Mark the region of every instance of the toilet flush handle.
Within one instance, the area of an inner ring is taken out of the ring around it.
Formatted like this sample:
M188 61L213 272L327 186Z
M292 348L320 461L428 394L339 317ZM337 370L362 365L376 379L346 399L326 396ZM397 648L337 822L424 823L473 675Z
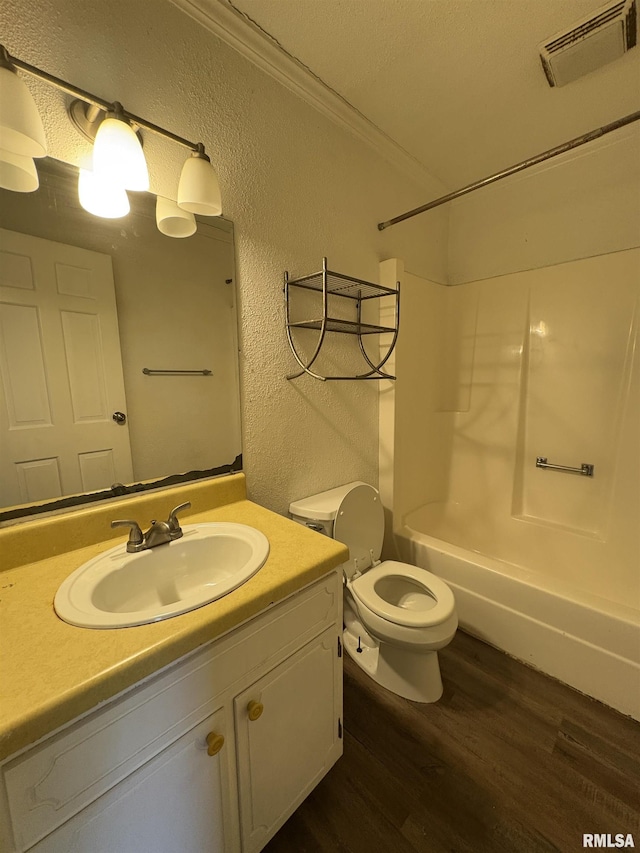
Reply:
M308 528L317 532L322 533L324 532L324 528L323 528L322 524L315 522L306 522L305 525Z

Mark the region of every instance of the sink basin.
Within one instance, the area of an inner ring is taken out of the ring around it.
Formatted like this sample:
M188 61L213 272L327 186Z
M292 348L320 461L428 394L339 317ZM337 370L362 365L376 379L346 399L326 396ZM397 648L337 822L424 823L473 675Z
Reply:
M218 599L240 586L258 571L266 561L269 551L268 539L261 532L247 525L222 522L183 525L183 538L135 554L127 553L126 544L122 543L87 562L69 576L59 587L54 600L55 611L62 620L79 627L100 628L131 627L166 619L197 608Z

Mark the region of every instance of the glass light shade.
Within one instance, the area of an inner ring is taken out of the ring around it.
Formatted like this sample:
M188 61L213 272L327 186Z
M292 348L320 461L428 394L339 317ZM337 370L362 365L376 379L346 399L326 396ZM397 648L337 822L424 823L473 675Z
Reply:
M190 236L196 232L197 226L194 215L187 211L180 208L175 201L158 195L156 205L156 221L159 231L166 236L177 238L184 238Z
M80 203L87 212L99 217L112 219L124 217L130 212L130 206L126 191L112 181L87 170L79 169L78 193Z
M0 149L25 157L46 157L47 149L45 133L36 105L26 84L16 73L9 68L0 65Z
M146 163L140 142L134 131L127 122L108 115L99 126L96 136L93 151L93 170L96 175L104 176L125 189L137 191L145 191L149 189L149 177Z
M35 164L31 157L21 156L8 151L0 150L0 187L13 191L26 193L36 191L39 186L39 179Z
M208 216L219 216L222 212L220 189L216 173L207 158L196 154L191 156L185 161L181 174L178 191L178 205L184 210L197 214Z

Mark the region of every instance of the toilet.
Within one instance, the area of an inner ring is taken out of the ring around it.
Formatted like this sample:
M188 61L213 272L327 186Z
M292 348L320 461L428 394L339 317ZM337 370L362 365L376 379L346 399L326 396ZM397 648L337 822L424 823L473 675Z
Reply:
M384 512L378 491L364 482L354 482L290 503L289 516L297 522L346 544L349 549L349 560L342 565L344 580L344 647L356 663L380 685L401 696L419 702L430 703L439 700L443 690L437 652L453 639L458 623L453 592L443 581L424 569L397 561L380 561L384 532Z

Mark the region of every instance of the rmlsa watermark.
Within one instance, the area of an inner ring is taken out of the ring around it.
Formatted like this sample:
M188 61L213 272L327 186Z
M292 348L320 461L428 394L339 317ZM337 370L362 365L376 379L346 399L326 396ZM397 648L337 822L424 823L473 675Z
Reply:
M632 834L625 834L621 833L613 834L593 834L587 833L583 835L583 848L634 848L635 846Z

